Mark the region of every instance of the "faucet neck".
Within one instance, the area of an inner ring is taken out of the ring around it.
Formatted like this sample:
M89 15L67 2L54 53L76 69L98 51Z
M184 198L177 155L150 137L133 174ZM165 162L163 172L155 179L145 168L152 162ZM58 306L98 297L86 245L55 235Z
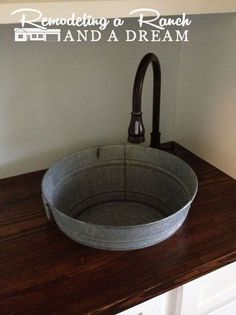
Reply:
M139 65L136 73L133 90L132 116L129 131L129 136L128 141L138 143L145 141L144 134L144 128L141 115L142 115L141 104L143 83L147 69L150 63L152 64L153 72L153 111L152 124L151 143L151 147L158 148L160 147L160 134L159 130L160 120L160 101L161 79L161 73L160 64L158 59L156 55L152 53L149 53L144 56ZM142 131L142 134L141 134L137 131ZM136 141L133 140L136 139Z

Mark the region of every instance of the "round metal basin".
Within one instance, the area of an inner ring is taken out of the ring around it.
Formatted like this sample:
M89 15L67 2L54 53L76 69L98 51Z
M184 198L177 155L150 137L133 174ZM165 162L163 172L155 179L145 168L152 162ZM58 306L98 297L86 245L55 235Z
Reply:
M44 176L42 183L42 192L45 209L48 215L54 218L59 228L70 238L82 244L97 248L112 250L127 250L147 247L158 243L170 237L184 222L197 191L197 177L191 168L182 160L164 151L135 145L115 145L90 149L75 153L59 161L48 170Z

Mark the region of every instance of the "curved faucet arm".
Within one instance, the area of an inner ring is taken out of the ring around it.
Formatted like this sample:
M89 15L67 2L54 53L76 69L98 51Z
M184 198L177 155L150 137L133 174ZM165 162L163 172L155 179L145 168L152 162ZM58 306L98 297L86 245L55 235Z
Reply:
M143 84L146 72L148 67L150 63L152 63L153 73L153 78L154 82L153 87L153 106L154 108L156 104L160 109L160 101L161 79L161 73L160 64L158 59L156 55L152 53L149 53L144 56L139 65L136 74L133 89L133 100L132 111L136 113L141 112L141 104L142 92Z
M159 130L160 118L160 108L161 74L160 64L156 55L152 53L149 53L144 56L139 65L136 74L134 83L133 90L132 116L130 125L129 130L129 136L128 141L138 143L145 141L144 134L145 130L143 125L142 118L141 104L143 83L147 69L150 63L152 63L153 73L153 112L152 125L151 142L151 146L156 148L160 146L160 134Z

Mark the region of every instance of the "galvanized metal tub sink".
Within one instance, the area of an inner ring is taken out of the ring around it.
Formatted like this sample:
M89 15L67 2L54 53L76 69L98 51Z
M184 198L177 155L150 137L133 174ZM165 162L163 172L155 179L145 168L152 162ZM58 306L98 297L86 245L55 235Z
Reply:
M54 218L59 228L70 238L82 244L97 248L111 250L129 250L147 247L159 243L174 234L184 221L197 191L197 177L191 168L182 160L167 152L156 149L132 145L115 145L90 149L75 153L59 161L45 173L42 183L42 192L45 209L48 215Z

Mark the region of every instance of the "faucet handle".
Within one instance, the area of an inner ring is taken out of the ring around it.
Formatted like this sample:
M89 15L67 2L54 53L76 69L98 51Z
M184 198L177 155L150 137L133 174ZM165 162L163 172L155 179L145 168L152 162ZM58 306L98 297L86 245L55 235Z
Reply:
M132 143L141 143L145 141L145 130L142 119L142 112L137 113L131 112L131 117L130 124L128 130L128 141Z

